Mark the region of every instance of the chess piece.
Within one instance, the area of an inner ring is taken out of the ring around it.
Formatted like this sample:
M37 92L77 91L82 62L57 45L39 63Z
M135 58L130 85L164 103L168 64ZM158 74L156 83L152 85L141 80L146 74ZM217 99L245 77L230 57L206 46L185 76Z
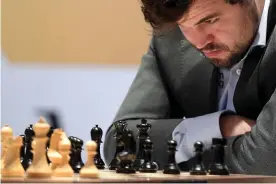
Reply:
M71 143L67 137L65 136L63 136L61 141L60 141L58 149L59 153L62 157L61 163L59 164L58 165L54 171L53 170L53 175L56 177L72 177L74 173L74 172L69 163L69 159L70 159L69 155L71 148Z
M80 171L80 177L87 178L98 178L99 176L99 171L95 165L94 162L94 158L96 154L97 144L95 141L89 141L86 143L87 159L87 160L85 164Z
M25 154L23 159L22 164L25 170L27 170L27 169L32 163L33 158L32 147L32 143L34 135L34 132L33 127L31 124L30 126L26 128L24 133L25 135L24 148L25 146Z
M25 135L20 135L22 138L22 145L20 149L20 161L23 165L23 162L25 154Z
M190 175L206 175L207 173L207 171L206 171L202 161L203 151L204 146L202 142L198 141L194 143L195 154L194 163L192 169L190 171Z
M21 147L23 144L22 137L20 136L18 136L13 139L14 138L9 138L9 140L7 146L7 151L4 160L5 165L1 171L2 177L24 177L25 175L25 171L20 161L20 151Z
M117 156L120 162L119 161L119 166L116 171L118 173L124 173L129 174L137 172L133 166L133 162L135 161L136 157L135 151L136 149L136 144L132 131L131 131L128 129L126 129L123 134L122 139L122 143L123 141L124 148Z
M209 174L212 175L229 175L229 171L227 167L224 162L224 154L226 143L226 139L222 138L223 139L217 138L213 138L212 141L212 149L214 153L214 157L213 162L209 170Z
M94 158L94 162L98 169L103 169L105 168L105 164L102 159L101 156L101 148L100 146L102 142L101 137L102 139L102 133L103 135L102 129L96 125L96 126L92 128L90 133L91 135L91 139L97 143L97 153L95 157Z
M53 127L50 127L49 132L48 130L47 137L49 138L46 144L46 156L48 164L52 163L51 162L50 159L49 159L47 154L50 144L50 140L52 133L53 135L54 129Z
M149 139L149 135L148 133L151 127L151 125L147 123L147 121L146 119L142 119L141 122L141 124L137 124L138 134L138 149L136 154L137 156L136 160L134 162L134 166L136 170L139 170L144 161L144 149L143 144L144 146L144 142L148 137Z
M167 144L168 144L168 150L167 148L168 156L168 163L164 166L164 170L163 173L166 174L180 174L180 170L177 164L176 163L175 159L175 155L177 144L177 142L173 140L169 140Z
M83 144L83 141L77 137L71 136L67 138L70 140L72 147L71 146L70 160L69 162L71 166L74 171L74 173L79 173L80 169L84 166L84 164L81 157L81 153Z
M61 137L63 133L62 129L58 128L59 129L55 129L50 139L50 144L48 149L47 154L48 157L51 162L51 168L53 172L59 164L60 165L62 161L62 157L61 155L58 151L59 144L61 140Z
M153 145L152 141L148 138L144 141L144 152L145 156L144 157L144 162L139 169L140 172L145 173L156 173L158 168L157 168L155 163L152 160Z
M115 132L114 137L116 140L116 151L114 157L109 166L109 170L114 170L118 167L119 163L119 160L117 158L118 153L120 153L123 149L124 147L122 139L123 133L125 131L127 124L125 121L119 121L114 124L115 128Z
M13 134L13 132L12 128L8 125L4 125L1 129L1 169L4 168L5 163L4 162L7 149L8 143L8 141L12 138Z
M32 177L44 178L51 177L52 171L49 165L48 164L46 156L46 144L48 139L47 134L50 128L49 124L47 124L46 120L42 117L41 116L39 120L35 125L34 123L33 129L35 133L34 139L33 139L32 143L33 155L33 159L32 163L28 168L26 172L27 173L27 177L34 178Z

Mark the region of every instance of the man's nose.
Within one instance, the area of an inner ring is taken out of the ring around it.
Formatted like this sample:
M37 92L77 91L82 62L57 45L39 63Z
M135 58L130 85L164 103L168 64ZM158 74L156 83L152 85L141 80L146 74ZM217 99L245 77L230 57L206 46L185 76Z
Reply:
M214 36L212 34L206 33L202 31L194 30L196 31L191 32L190 35L188 35L187 39L198 49L200 50L206 47L209 43L213 42L214 38Z

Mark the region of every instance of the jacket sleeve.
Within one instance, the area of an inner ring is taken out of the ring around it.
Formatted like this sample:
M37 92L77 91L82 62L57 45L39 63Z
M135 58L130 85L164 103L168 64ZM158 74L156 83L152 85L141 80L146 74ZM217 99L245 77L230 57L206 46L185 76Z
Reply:
M128 126L129 129L133 130L136 138L137 129L136 125L141 123L141 118L146 118L152 126L150 133L153 143L157 143L154 146L154 151L153 155L157 157L156 160L160 162L165 161L164 148L168 140L172 139L172 132L181 120L182 119L169 119L170 113L170 100L168 99L168 95L160 75L156 61L154 46L154 38L152 40L147 53L142 57L142 61L140 67L134 80L113 122L116 122L120 120L127 120ZM113 137L114 131L113 123L109 128L106 134L104 144L104 156L106 164L109 165L114 156L116 147L115 140Z
M256 123L256 125L252 127L252 131L243 135L229 138L228 143L226 150L226 163L230 170L235 173L255 174L274 175L276 174L276 124L276 88L270 99L264 107L258 117Z

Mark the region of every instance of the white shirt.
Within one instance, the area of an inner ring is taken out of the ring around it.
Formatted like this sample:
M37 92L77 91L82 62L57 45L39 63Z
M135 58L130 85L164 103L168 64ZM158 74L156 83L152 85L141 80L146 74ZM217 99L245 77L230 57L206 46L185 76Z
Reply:
M219 101L218 108L219 106L218 112L197 117L193 118L184 119L175 129L172 134L173 139L177 141L178 145L177 147L177 151L175 155L176 161L178 163L189 160L190 158L194 156L194 150L193 146L196 141L202 141L205 147L205 149L209 149L211 147L212 137L221 138L222 136L220 131L219 122L219 118L222 112L229 110L235 112L235 109L233 103L233 96L237 82L242 71L243 63L244 60L253 47L266 45L266 38L267 24L268 12L270 0L265 0L264 8L262 14L258 31L254 41L247 53L241 61L235 65L230 69L224 68L220 69L220 84L218 87L218 95Z

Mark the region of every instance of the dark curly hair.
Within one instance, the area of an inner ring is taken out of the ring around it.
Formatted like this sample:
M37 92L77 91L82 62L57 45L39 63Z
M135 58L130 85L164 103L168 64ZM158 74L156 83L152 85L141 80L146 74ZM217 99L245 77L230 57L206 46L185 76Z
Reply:
M180 19L183 15L185 11L189 8L194 1L195 0L141 0L141 9L144 15L144 17L145 21L151 25L154 30L162 30L172 26L175 25L175 22ZM234 4L245 1L246 0L225 0L226 3Z

